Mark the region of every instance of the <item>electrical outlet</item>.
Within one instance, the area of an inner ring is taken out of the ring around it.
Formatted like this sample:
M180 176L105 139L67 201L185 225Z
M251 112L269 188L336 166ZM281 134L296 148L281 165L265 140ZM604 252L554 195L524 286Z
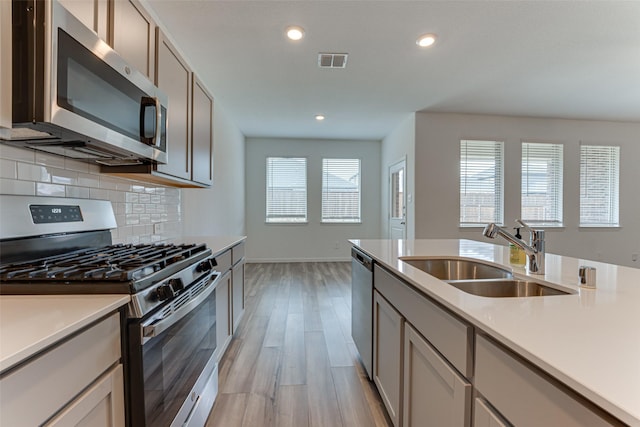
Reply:
M638 253L633 253L632 252L631 257L632 262L637 262L638 260Z

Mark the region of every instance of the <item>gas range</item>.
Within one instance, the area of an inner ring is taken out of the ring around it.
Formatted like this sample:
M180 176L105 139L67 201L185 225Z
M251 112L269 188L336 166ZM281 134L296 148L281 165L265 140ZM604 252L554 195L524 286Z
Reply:
M129 317L142 317L164 302L177 296L201 275L211 271L216 264L210 250L203 244L117 244L91 248L87 248L25 261L0 265L0 294L112 294L123 293L132 295L132 301L129 307Z
M96 200L25 196L0 195L0 294L130 294L131 300L122 333L125 374L126 416L128 426L159 427L174 425L203 426L217 394L216 321L216 290L220 275L215 268L217 264L211 250L205 244L113 244L110 230L117 226L111 202Z

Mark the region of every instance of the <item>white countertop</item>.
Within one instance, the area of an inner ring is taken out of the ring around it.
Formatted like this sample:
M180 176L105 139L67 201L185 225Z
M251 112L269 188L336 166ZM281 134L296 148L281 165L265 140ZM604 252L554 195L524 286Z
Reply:
M0 373L43 350L54 343L88 325L94 321L128 303L130 299L130 295L1 295L0 300Z
M546 254L546 275L528 275L523 268L514 268L509 265L509 247L468 240L449 240L350 240L357 246L420 290L528 360L626 423L640 426L640 269L625 267L550 254ZM400 256L444 256L480 259L513 269L514 276L529 276L533 279L572 290L576 294L557 296L512 298L487 298L466 293L400 261ZM597 289L583 289L578 286L578 269L581 264L596 267Z
M245 240L247 236L183 236L174 240L177 242L184 243L195 243L197 244L204 243L213 251L213 255L215 256L227 250Z

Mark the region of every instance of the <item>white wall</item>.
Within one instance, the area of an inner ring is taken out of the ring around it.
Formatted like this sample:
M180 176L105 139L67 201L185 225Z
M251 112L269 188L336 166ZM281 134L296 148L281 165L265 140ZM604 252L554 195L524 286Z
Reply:
M547 252L637 267L640 263L631 261L631 253L640 253L640 192L640 123L547 119L455 114L416 113L416 163L420 165L416 172L415 214L417 218L416 238L466 238L482 240L481 228L464 229L458 228L459 212L459 140L464 139L491 139L505 142L505 223L509 224L520 215L520 169L521 141L564 143L564 228L556 230L548 229L546 240ZM620 229L599 229L579 228L579 142L587 144L608 144L621 146L620 185Z
M414 201L415 183L415 114L412 113L395 129L382 141L381 158L381 236L385 238L389 238L390 199L389 178L388 172L391 165L395 164L406 158L406 181L407 203L406 209L407 239L413 239L415 235L415 205Z
M348 260L350 256L350 246L347 240L351 238L379 238L380 222L380 141L351 141L296 139L269 139L247 138L246 145L246 181L247 239L246 254L249 261L256 262L268 262ZM308 223L293 225L265 224L266 182L266 158L270 156L298 156L307 158L308 214ZM321 196L322 180L321 173L323 157L350 158L361 158L362 224L321 224Z
M184 189L182 196L182 230L184 236L211 235L245 235L245 145L244 136L222 108L217 103L214 107L214 180L212 187L205 189Z

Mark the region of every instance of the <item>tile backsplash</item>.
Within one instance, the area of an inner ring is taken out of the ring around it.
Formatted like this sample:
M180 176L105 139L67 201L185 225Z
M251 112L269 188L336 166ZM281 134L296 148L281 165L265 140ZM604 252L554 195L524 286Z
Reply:
M99 166L40 152L0 144L0 194L33 195L111 200L116 217L118 227L112 233L114 243L154 243L181 236L181 189L119 178L100 173Z

